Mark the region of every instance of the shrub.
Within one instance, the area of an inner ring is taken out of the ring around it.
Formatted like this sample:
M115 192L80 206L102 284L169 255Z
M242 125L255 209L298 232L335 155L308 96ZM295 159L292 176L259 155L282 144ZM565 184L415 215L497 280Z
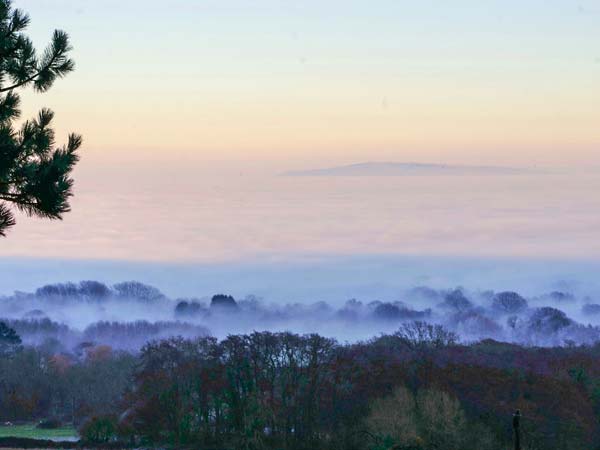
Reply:
M79 431L81 437L84 442L97 443L103 443L111 441L116 437L117 421L114 416L94 416L82 425Z
M417 418L415 412L415 400L413 395L406 387L398 387L393 392L391 396L377 399L370 405L370 413L366 420L366 425L372 435L378 438L387 448L392 444L397 443L401 445L409 445L414 444L417 439L418 434L417 427Z

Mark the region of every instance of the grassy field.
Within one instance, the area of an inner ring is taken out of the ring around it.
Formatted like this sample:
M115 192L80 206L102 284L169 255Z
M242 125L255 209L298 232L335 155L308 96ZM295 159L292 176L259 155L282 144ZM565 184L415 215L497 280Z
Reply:
M0 437L16 437L40 439L59 440L75 440L79 438L76 431L72 426L67 426L55 429L40 429L36 428L35 424L28 424L26 425L22 425L6 426L0 425Z

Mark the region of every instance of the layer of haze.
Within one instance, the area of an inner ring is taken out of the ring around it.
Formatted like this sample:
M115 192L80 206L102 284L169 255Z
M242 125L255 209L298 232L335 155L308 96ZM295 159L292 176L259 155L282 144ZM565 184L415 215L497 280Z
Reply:
M409 255L575 259L597 259L600 252L600 211L597 194L600 190L600 174L566 172L516 175L427 175L423 176L305 177L284 176L254 169L212 171L163 166L159 168L141 165L119 168L97 166L81 168L71 212L63 220L54 222L20 216L17 225L3 241L0 256L81 259L95 259L193 263L256 262L275 262L333 255Z

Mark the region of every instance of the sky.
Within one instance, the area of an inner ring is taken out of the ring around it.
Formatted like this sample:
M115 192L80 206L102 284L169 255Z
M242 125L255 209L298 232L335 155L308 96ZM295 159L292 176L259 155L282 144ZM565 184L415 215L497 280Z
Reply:
M600 5L595 1L550 0L370 1L181 0L167 1L15 0L15 5L31 13L31 34L40 49L56 27L71 33L77 70L45 95L25 94L24 112L31 114L46 104L56 111L56 128L63 135L73 130L85 135L84 166L166 161L182 164L273 165L281 169L378 160L533 166L600 165L598 122L600 118Z
M57 27L70 33L77 70L44 94L22 91L23 120L46 106L54 110L58 142L73 130L84 136L71 211L56 223L18 215L18 224L0 244L0 262L15 269L4 274L16 288L32 279L68 278L72 261L89 261L89 278L100 272L116 274L96 261L166 264L277 264L315 258L359 258L403 256L519 260L595 261L600 250L600 210L596 196L600 185L600 3L590 0L325 1L226 0L169 1L13 0L32 17L29 33L40 51ZM288 170L314 169L369 161L381 161L547 168L549 174L514 177L449 177L369 179L294 179L279 175Z

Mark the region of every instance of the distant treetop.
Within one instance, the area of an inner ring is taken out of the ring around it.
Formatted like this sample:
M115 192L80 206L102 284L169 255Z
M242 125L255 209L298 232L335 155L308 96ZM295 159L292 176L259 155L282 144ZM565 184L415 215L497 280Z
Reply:
M232 296L228 295L221 294L217 294L212 297L210 306L213 308L227 308L236 309L238 306L235 300Z

